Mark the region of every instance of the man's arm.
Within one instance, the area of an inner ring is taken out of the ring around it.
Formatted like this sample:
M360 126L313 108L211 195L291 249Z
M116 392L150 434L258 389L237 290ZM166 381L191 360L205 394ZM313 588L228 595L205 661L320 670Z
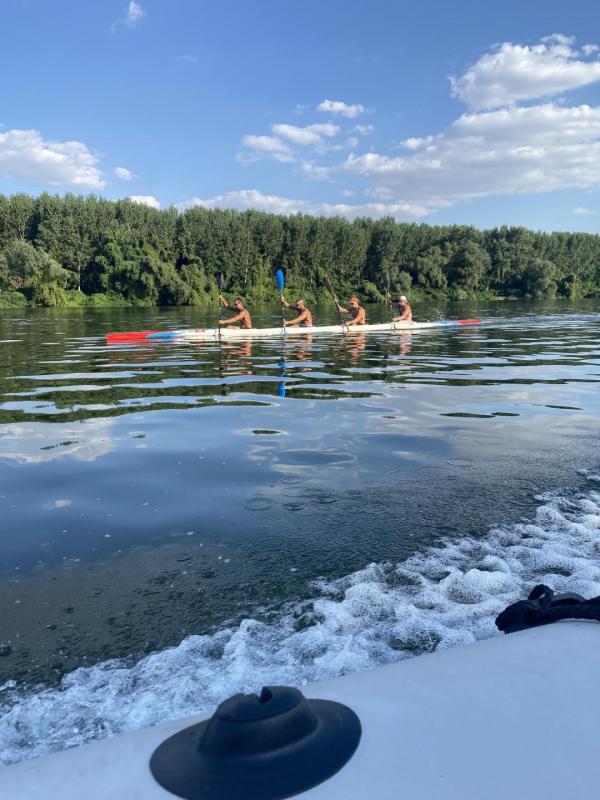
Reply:
M336 301L334 301L337 308L340 313L349 313L348 309L344 308Z
M284 321L284 324L286 327L291 326L299 325L306 319L307 315L307 311L305 310L292 320Z
M225 309L229 308L229 304L228 303L225 299L222 294L219 294L219 300L221 304L222 304Z
M283 294L280 295L281 299L281 304L287 309L289 309L291 307L290 305L285 299L283 295Z
M243 312L242 312L237 315L233 317L226 320L219 320L219 326L223 326L232 324L241 321L243 317Z

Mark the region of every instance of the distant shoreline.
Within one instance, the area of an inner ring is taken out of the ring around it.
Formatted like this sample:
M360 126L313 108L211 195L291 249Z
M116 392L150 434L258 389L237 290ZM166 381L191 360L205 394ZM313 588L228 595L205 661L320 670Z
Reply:
M326 288L327 278L341 299L357 293L363 302L385 302L388 286L394 297L403 292L413 301L430 298L453 300L562 297L572 299L600 296L600 235L562 232L547 233L506 226L485 230L463 225L443 226L395 222L392 218L347 220L339 217L284 216L255 211L237 211L196 207L179 214L175 209L158 210L126 200L110 201L94 196L42 194L35 198L26 194L0 195L0 308L33 306L62 307L196 306L214 308L219 304L215 273L221 273L226 296L241 296L251 305L278 301L273 271L284 269L288 298L302 297L310 303L332 302Z

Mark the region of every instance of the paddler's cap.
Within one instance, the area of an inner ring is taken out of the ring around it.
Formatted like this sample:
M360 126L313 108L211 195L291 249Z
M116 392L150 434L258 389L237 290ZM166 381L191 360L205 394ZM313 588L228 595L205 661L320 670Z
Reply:
M405 295L401 295L399 299L402 300L406 301L407 299Z

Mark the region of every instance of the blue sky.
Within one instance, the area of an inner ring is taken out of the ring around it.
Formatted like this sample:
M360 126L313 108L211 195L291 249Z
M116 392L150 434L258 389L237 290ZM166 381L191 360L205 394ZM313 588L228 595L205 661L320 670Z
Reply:
M131 196L154 205L255 207L273 211L376 216L391 214L400 220L479 225L521 224L532 228L600 231L600 35L596 3L575 1L553 8L546 2L471 2L297 1L109 0L13 0L2 8L3 43L0 58L0 192L95 192L111 198Z

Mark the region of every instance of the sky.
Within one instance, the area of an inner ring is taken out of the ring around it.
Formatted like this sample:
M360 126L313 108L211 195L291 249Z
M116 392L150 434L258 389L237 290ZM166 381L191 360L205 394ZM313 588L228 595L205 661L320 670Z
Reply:
M0 193L94 193L113 199L125 197L161 208L202 206L358 217L391 215L400 221L474 225L484 228L507 224L546 230L600 231L600 10L593 0L554 4L545 1L401 0L105 0L3 0L1 15L3 34L0 52Z

